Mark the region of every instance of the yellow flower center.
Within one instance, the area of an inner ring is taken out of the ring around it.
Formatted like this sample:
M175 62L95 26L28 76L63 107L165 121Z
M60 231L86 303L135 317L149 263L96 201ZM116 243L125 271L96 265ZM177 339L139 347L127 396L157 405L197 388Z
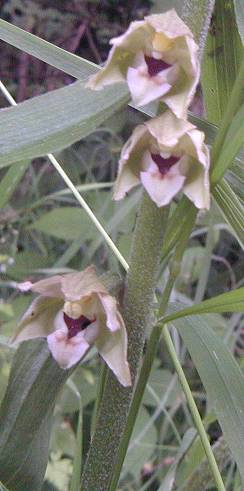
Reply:
M167 51L172 48L173 44L173 40L172 40L167 37L162 33L155 33L152 43L153 45L153 49L157 51L162 52Z
M81 304L77 302L72 302L68 301L64 303L63 312L73 319L78 319L82 314L82 308Z

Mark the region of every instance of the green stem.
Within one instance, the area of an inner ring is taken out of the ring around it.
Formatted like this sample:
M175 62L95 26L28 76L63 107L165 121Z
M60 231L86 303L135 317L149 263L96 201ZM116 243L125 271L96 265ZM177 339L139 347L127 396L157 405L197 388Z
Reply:
M166 326L164 326L163 331L163 336L175 368L177 373L190 409L193 420L196 427L203 446L206 454L207 459L213 475L217 489L219 491L225 491L225 487L220 474L209 440L200 416L189 386L183 370L179 361L172 341L170 335Z
M184 0L184 3L181 18L188 26L194 34L194 38L200 48L200 60L202 57L204 48L209 27L212 14L214 8L215 0Z
M150 337L137 384L130 409L128 416L126 430L122 438L112 480L109 491L114 491L116 490L121 470L128 447L130 439L141 403L151 370L156 353L161 333L160 325L156 325L153 329ZM187 212L188 218L188 222L184 226L181 236L170 264L170 275L163 293L158 313L159 318L163 316L166 310L171 292L176 278L177 278L180 268L180 263L189 238L189 236L194 225L197 211L195 207L188 201L188 208Z
M137 373L145 338L145 329L152 321L151 313L164 229L164 224L168 214L168 208L158 208L150 199L147 194L144 194L134 236L130 266L125 294L123 316L127 327L128 339L128 359L130 366L133 383ZM133 392L133 387L125 388L120 385L114 375L109 371L100 408L98 419L84 470L82 484L82 491L104 491L108 489L113 473L120 441L126 426L128 412Z

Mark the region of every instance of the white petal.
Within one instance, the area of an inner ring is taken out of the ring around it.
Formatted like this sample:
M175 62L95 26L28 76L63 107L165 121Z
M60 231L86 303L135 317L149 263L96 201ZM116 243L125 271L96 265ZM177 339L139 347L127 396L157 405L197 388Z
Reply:
M48 345L53 357L57 362L61 368L68 369L79 361L85 354L89 348L89 344L85 340L82 334L78 334L70 339L68 339L67 334L63 329L59 329L47 337Z
M148 75L144 75L140 73L140 69L129 67L127 74L127 81L130 92L134 103L139 106L144 106L150 102L160 98L167 93L171 89L171 85L167 82L165 77L165 82L158 83L156 80L156 77L149 77Z
M107 294L98 294L98 296L101 302L105 312L106 318L106 324L109 330L114 331L115 331L121 328L121 316L119 315L117 303L115 298Z
M175 164L170 170L167 174L163 176L159 173L141 172L141 180L144 187L148 193L151 198L157 205L159 207L167 205L178 192L182 189L186 177L182 176L176 169L174 173L174 168L178 169L178 164Z

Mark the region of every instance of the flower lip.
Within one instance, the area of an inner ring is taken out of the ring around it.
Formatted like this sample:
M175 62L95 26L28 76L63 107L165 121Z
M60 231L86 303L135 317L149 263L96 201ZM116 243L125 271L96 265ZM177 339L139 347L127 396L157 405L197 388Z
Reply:
M84 330L92 323L96 320L95 318L92 320L89 319L83 315L82 315L78 318L75 319L70 317L64 312L63 315L64 320L66 325L68 329L68 339L70 339L75 336L79 333Z
M144 55L145 61L147 65L149 77L153 77L157 75L162 71L167 69L171 67L172 65L169 64L164 61L165 60L155 58L151 56Z
M171 167L177 163L179 159L180 158L173 155L167 158L163 158L160 154L151 154L151 156L153 160L156 164L158 168L161 175L163 176L167 174Z

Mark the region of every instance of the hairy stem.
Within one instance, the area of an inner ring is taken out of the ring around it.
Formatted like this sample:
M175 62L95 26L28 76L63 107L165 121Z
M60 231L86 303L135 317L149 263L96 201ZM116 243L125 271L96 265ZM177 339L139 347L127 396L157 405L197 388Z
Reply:
M123 317L127 326L128 338L128 357L133 383L136 376L143 349L145 337L145 328L153 321L151 310L161 249L165 220L168 214L168 210L164 208L159 209L150 199L147 194L144 194L137 222L132 248L132 252L125 294ZM97 423L84 471L82 482L82 491L104 491L108 490L117 456L120 440L126 426L128 411L134 388L125 388L120 385L110 370L105 386Z
M215 0L185 0L184 3L182 13L182 20L186 23L193 33L195 41L198 43L200 50L200 58L202 58L203 53L207 35L214 7Z

